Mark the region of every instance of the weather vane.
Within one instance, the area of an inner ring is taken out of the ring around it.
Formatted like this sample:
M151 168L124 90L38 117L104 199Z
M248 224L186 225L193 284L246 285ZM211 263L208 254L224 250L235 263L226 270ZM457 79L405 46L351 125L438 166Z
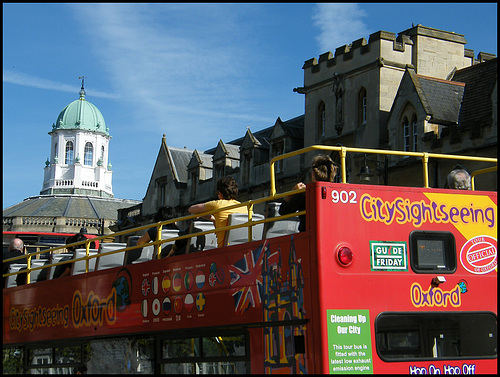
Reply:
M85 76L82 76L78 78L82 80L82 86L81 88L83 91L84 87L84 80Z

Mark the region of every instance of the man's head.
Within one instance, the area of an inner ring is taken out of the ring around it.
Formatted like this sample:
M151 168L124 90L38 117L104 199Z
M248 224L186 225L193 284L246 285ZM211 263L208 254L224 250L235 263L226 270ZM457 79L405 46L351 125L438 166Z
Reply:
M217 187L216 188L218 193L220 193L223 199L229 200L238 198L238 187L237 183L233 177L229 176L225 176L220 179L217 183Z
M177 217L176 212L174 208L169 206L163 206L165 207L160 207L154 217L154 221L156 222L160 222L165 220L169 220Z
M471 178L469 173L464 169L459 168L453 170L448 174L447 179L448 187L452 189L467 190L471 190Z
M24 248L24 243L21 239L17 238L14 238L10 243L9 247L9 251L17 250L21 252L23 252Z

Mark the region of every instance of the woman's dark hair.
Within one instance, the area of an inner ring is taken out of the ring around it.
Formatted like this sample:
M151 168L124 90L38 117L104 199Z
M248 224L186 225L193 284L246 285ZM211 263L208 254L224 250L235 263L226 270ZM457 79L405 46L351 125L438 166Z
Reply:
M320 181L333 182L336 174L337 174L338 166L329 156L324 154L321 154L314 157L312 161L312 166L311 170L314 177L316 181Z
M237 183L233 177L229 176L225 176L220 179L217 183L217 188L216 186L217 191L221 193L223 197L223 199L229 200L238 198L238 187Z
M166 220L169 220L177 217L176 212L174 208L169 206L164 206L166 207L160 207L154 217L154 222L158 222Z
M66 245L86 240L86 238L83 233L78 233L74 235L67 238L66 243ZM71 251L76 248L83 248L86 246L82 245L76 245L78 246L66 248Z

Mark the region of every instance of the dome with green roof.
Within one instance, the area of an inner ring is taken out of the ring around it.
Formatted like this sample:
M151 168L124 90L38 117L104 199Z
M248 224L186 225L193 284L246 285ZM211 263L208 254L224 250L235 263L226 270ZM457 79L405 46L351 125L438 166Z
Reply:
M99 109L94 105L85 99L85 92L82 84L82 88L80 92L80 98L67 105L60 113L55 124L52 125L52 131L59 130L83 130L101 133L109 136L109 131L106 127L104 119Z

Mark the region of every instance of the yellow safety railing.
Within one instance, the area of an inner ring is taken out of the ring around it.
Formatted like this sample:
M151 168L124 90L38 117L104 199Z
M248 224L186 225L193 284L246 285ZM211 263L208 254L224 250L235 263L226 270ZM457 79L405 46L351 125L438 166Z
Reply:
M271 158L270 167L270 195L259 199L251 200L230 206L202 213L185 216L114 233L110 235L101 236L70 244L11 258L4 261L9 262L24 259L28 260L26 269L3 275L5 277L22 273L26 273L26 284L30 284L30 272L69 263L86 260L86 272L88 272L90 259L141 248L153 245L157 246L156 258L160 257L162 243L194 237L211 233L244 227L248 227L248 240L252 240L252 226L303 215L307 212L303 211L285 215L253 221L253 205L282 198L289 195L294 195L305 191L305 189L294 190L276 194L274 165L277 161L313 151L335 151L339 152L341 164L340 168L341 172L342 183L347 183L346 164L347 153L357 153L420 157L423 164L424 188L429 188L428 169L429 158L462 160L488 162L495 163L495 166L479 170L472 173L472 187L474 191L474 177L480 174L491 172L497 170L497 158L490 158L469 156L437 154L424 152L406 152L338 146L331 146L315 145ZM160 237L163 226L176 222L185 221L214 214L223 210L228 210L240 207L247 207L248 213L248 222L190 234L163 239ZM158 234L158 239L153 242L142 245L136 245L93 255L89 255L90 243L129 234L136 233L157 226ZM74 246L84 245L87 254L83 257L37 267L31 267L33 257L42 254L48 253Z
M473 161L489 162L497 164L497 158L477 157L471 156L440 154L423 152L406 152L387 150L360 148L337 146L332 146L314 145L291 152L272 158L270 164L271 186L270 196L272 197L276 194L275 183L275 172L274 165L277 161L281 160L316 150L329 151L339 151L341 164L340 169L341 171L342 183L347 183L346 162L347 152L371 154L404 156L413 157L418 157L422 159L423 166L424 188L429 188L428 169L428 164L429 158ZM497 170L496 166L472 173L472 177L479 174Z

